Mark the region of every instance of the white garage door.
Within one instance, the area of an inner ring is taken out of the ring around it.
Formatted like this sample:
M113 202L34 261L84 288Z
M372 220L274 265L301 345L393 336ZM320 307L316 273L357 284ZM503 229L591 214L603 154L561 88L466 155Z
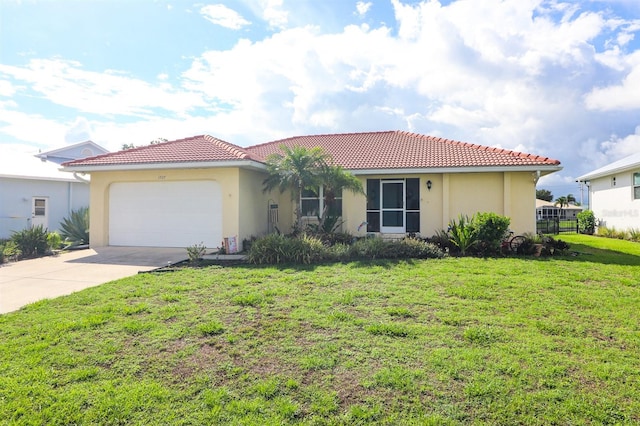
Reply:
M186 247L202 243L207 247L211 248L220 246L222 238L222 198L219 183L212 181L185 181L183 182L143 182L113 183L110 188L109 211L109 244L115 246L182 247Z

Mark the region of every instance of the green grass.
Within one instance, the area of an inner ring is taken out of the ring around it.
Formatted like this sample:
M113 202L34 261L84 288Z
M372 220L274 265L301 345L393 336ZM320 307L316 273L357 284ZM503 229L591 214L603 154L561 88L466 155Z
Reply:
M588 236L563 234L559 238L572 243L571 254L562 258L457 258L404 262L379 261L300 267L209 267L157 274L141 274L60 298L34 303L15 313L0 316L0 424L245 424L268 425L293 424L326 425L379 424L421 425L496 424L639 424L640 412L640 244Z

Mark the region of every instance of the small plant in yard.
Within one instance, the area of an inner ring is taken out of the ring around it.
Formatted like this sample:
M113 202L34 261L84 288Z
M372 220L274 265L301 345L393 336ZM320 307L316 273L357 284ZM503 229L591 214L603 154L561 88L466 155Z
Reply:
M640 242L640 228L630 228L628 231L629 240L635 242Z
M56 232L49 232L47 236L47 242L48 246L51 251L57 250L61 247L62 241L61 235Z
M478 242L477 231L473 224L473 217L471 218L465 215L460 215L457 220L452 220L449 225L448 233L449 233L451 242L458 248L464 257L470 249Z
M14 241L10 240L3 245L2 254L5 258L10 260L17 261L20 257L22 253L21 252L17 244Z
M479 252L484 255L496 254L500 252L502 242L509 231L510 220L508 217L499 215L491 212L483 212L475 215L472 222L473 227L476 229L478 242L477 247Z
M16 246L20 253L20 257L30 258L43 255L49 250L49 245L47 241L48 231L42 225L38 225L18 231L12 231L11 240Z
M195 263L202 259L206 252L206 247L201 241L201 243L190 246L186 248L188 256L189 262Z
M60 224L61 232L61 237L72 246L89 244L89 208L85 207L71 212L70 216L68 218L64 218Z

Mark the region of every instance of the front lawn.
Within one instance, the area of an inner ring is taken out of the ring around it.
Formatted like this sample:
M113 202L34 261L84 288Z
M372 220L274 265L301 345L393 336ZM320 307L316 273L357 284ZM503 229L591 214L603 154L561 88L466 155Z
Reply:
M560 236L572 244L571 255L560 258L448 258L439 260L358 262L317 266L259 267L255 266L213 267L134 276L57 299L35 303L15 313L0 316L0 424L366 424L638 424L640 412L640 244L578 235Z

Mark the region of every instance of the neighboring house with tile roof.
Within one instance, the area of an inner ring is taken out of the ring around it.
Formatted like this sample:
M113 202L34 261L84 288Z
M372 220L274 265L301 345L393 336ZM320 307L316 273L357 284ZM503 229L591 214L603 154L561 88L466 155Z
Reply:
M563 219L576 219L578 213L582 212L583 207L572 204L561 206L558 204L544 200L536 199L536 216L538 220Z
M577 181L587 185L589 197L589 207L593 212L600 225L621 230L640 229L640 152L612 163L579 177Z
M104 154L109 151L90 141L89 141L34 155L26 153L6 153L0 156L0 238L10 238L12 231L19 231L34 225L41 225L50 231L59 230L60 222L74 210L89 206L89 190L88 177L76 176L59 170L61 162L80 158L84 155Z
M294 221L294 205L289 194L262 192L268 155L280 152L281 146L321 147L339 165L359 178L368 195L342 194L343 230L359 236L368 233L399 235L413 232L427 237L446 227L450 220L462 214L490 211L511 217L512 228L519 232L535 232L535 186L539 177L562 169L559 161L544 157L400 131L376 132L299 136L243 148L207 135L182 139L64 163L65 170L91 174L91 242L93 246L116 245L185 247L202 242L209 248L219 247L223 238L235 236L240 240L277 229L287 233ZM322 202L321 195L303 194L306 217L311 222Z

